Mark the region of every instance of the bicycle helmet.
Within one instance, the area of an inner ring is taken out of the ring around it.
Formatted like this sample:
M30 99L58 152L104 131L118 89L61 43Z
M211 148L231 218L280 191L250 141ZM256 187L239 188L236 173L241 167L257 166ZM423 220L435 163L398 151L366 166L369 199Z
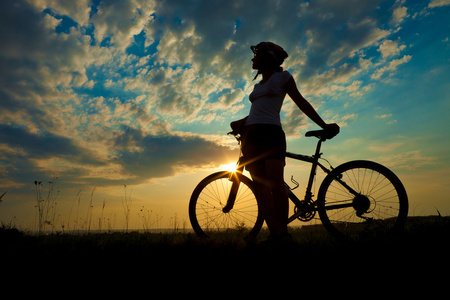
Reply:
M257 54L262 52L267 53L275 59L275 61L281 65L284 60L288 57L288 55L285 50L281 47L271 42L262 42L254 46L250 46L250 48L254 54Z
M250 46L250 48L254 54L262 54L265 58L265 63L269 68L277 71L281 71L283 70L281 66L283 62L288 56L288 55L283 48L271 42L262 42L254 46ZM261 73L261 69L258 69L258 71L253 79L255 81Z

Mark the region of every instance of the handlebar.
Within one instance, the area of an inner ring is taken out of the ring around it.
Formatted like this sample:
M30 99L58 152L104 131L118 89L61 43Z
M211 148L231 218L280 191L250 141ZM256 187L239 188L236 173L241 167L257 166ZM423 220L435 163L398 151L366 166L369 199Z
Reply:
M329 127L329 128L321 130L309 131L305 133L305 136L308 137L314 137L318 138L322 141L324 141L328 139L331 139L336 136L339 132L339 127Z
M339 132L339 127L335 128L336 127L332 127L325 129L321 130L309 131L305 133L306 138L307 137L315 137L323 141L331 139L336 136ZM227 133L228 135L232 135L236 137L238 140L240 137L240 133L235 131L232 131Z

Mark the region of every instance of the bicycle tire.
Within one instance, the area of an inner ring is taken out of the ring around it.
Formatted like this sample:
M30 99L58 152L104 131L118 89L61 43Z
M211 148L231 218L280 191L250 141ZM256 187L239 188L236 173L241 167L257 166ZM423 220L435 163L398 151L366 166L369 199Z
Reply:
M236 173L240 181L240 183L233 209L227 213L223 212L223 208L226 204L232 183L229 179L231 174L228 170L212 174L203 179L196 187L191 196L189 206L189 216L192 227L197 235L201 237L207 237L216 232L223 232L230 231L242 233L248 239L254 238L260 231L264 221L260 212L254 191L252 181L247 177L239 173Z
M324 226L331 234L340 239L350 241L361 240L365 238L375 238L398 232L404 227L408 212L408 200L406 191L401 181L392 171L380 164L374 162L358 160L345 163L337 167L325 177L319 189L318 200L318 210L320 218ZM354 195L338 181L341 180L356 191L359 195Z

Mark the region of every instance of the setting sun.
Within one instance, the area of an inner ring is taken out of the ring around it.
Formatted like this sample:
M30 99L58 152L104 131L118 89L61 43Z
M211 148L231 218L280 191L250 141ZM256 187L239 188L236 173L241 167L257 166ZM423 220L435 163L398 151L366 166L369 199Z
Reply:
M225 164L224 164L219 167L219 169L228 171L233 172L237 171L236 170L237 165L236 162L231 163Z

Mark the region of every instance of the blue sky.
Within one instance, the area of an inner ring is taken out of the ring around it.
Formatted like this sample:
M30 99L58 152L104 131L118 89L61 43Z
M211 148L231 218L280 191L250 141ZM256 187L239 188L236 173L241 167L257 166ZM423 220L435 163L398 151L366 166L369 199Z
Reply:
M247 115L250 107L248 96L254 86L250 46L266 40L280 44L290 55L283 66L292 73L301 92L327 121L339 123L342 128L340 135L324 145L325 156L334 165L353 159L371 159L381 162L394 170L405 183L411 202L411 214L450 214L449 182L450 166L448 121L450 108L450 45L449 0L346 1L342 0L296 1L181 1L95 0L69 1L19 0L0 3L0 163L0 194L6 193L0 204L0 221L8 223L12 221L23 227L32 227L35 217L34 180L46 182L58 176L58 223L66 223L75 199L82 199L81 210L88 210L90 193L94 190L94 214L105 204L112 227L120 227L123 214L124 184L132 194L134 226L141 227L142 211L158 211L168 224L176 218L185 221L189 196L198 181L207 174L236 159L238 154L235 140L226 135L230 122ZM302 136L306 131L318 128L306 119L287 96L281 112L290 151L308 154L312 152L315 142ZM286 176L299 173L305 167L287 163Z

